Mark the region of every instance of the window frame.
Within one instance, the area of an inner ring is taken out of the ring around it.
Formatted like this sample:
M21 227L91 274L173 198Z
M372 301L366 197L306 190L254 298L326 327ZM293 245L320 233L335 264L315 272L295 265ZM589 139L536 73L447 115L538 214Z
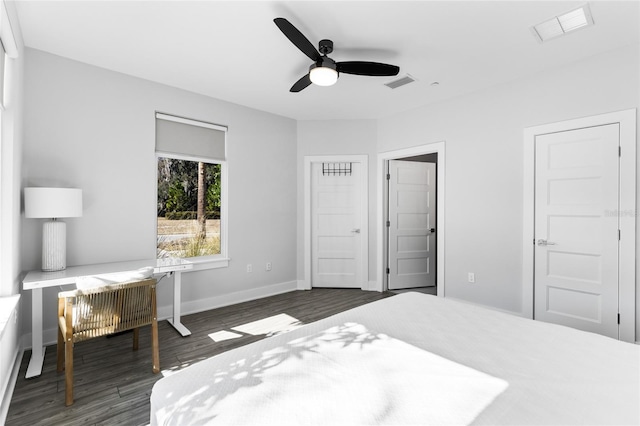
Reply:
M198 162L204 162L208 164L219 164L221 168L220 173L221 178L220 197L220 253L215 255L210 255L186 258L183 258L194 264L193 270L201 270L228 267L229 262L228 249L228 182L227 160L205 158L201 157L156 151L155 154L155 184L156 202L157 204L158 178L157 166L159 158L169 158L179 160ZM157 213L156 215L156 227L155 244L157 252L157 240L158 236L157 229Z

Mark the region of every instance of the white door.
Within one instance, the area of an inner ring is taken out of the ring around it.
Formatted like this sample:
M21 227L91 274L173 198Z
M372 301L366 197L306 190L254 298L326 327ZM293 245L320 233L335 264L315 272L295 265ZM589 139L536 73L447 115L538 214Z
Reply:
M436 244L435 240L436 196L436 164L430 163L395 160L389 160L389 213L388 218L389 240L388 289L399 289L432 286L436 285L435 260Z
M312 180L311 185L311 287L363 288L362 265L363 252L361 243L362 233L368 231L361 228L361 200L362 192L360 175L361 171L361 163L311 163Z
M619 124L608 125L535 136L535 273L534 318L618 338L618 212Z

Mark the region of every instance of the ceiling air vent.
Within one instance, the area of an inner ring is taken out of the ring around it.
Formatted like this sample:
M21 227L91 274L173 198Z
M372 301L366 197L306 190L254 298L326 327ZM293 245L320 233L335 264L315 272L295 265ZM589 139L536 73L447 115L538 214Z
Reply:
M561 36L578 29L595 24L594 23L589 6L586 4L583 6L552 18L531 27L531 31L539 42L543 42Z
M408 74L406 75L393 81L384 84L386 86L392 89L396 89L397 88L413 82L416 80Z

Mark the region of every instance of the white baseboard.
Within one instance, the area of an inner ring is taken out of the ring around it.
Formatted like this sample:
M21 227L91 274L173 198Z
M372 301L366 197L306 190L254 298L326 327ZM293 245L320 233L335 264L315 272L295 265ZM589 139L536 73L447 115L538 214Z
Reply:
M362 289L364 291L379 291L377 287L377 282L375 281L369 281L365 283ZM311 290L311 286L307 284L305 280L297 280L297 289L300 290Z
M230 305L258 299L297 290L298 289L296 280L287 282L246 290L194 301L182 301L181 310L182 315L193 314ZM173 314L171 305L167 305L158 308L158 318L161 320L172 318Z
M520 317L527 318L522 312L513 311L500 308L471 301L454 297L445 297L448 299L477 306L496 311Z
M0 425L4 425L6 423L6 419L14 390L18 375L24 351L16 347L15 355L14 356L13 365L10 376L7 381L4 390L2 394L2 398L0 408Z
M365 290L370 291L376 291L381 292L381 289L378 288L378 284L377 281L368 281L368 288Z
M288 292L298 290L298 281L290 281L262 287L230 293L205 299L190 301L182 301L181 308L181 315L187 315L197 313L230 305L258 299ZM57 328L43 329L43 345L48 346L57 344ZM165 320L173 317L173 306L170 304L158 307L158 320ZM31 349L31 334L30 332L23 335L21 339L21 347L25 349Z

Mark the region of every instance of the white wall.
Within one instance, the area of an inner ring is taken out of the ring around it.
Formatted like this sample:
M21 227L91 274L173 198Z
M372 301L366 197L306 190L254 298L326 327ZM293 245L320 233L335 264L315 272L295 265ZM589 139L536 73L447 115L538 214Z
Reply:
M183 274L183 311L190 311L295 288L296 200L296 122L292 120L70 60L37 50L26 49L25 80L25 138L22 186L70 186L82 188L84 201L83 218L67 219L67 264L72 265L149 258L155 257L156 209L155 110L228 126L229 214L229 267ZM40 268L41 242L41 220L22 218L22 270ZM45 343L54 339L57 287L44 292ZM171 286L160 282L158 295L159 311L168 313L172 297ZM30 293L23 294L24 310L24 334L30 333ZM274 269L267 273L263 265L269 260ZM254 265L253 274L245 273L248 262Z
M297 128L297 177L298 183L297 190L298 208L297 223L297 276L299 280L304 280L304 186L304 157L314 155L368 155L369 187L369 262L375 257L376 238L375 227L375 181L377 126L375 120L340 120L318 121L308 120L310 121L298 121ZM375 281L375 264L369 263L369 273L368 281Z
M627 48L596 56L563 68L539 74L533 77L498 86L469 95L378 121L378 151L382 152L439 141L446 141L446 295L515 312L522 312L522 200L523 129L530 126L639 107L640 73L638 44ZM636 273L637 300L636 337L640 331L640 290ZM467 272L475 272L476 284L467 283Z
M525 127L639 106L638 46L632 46L562 68L377 121L369 120L295 121L27 49L25 131L23 186L48 184L77 185L85 190L85 216L68 221L69 265L153 256L155 245L155 160L153 154L153 112L157 110L229 125L230 201L230 268L185 275L182 300L190 307L203 299L211 304L241 290L248 297L271 285L283 290L290 288L288 282L303 278L303 160L304 155L368 154L370 188L369 281L375 281L379 267L376 263L376 153L445 140L447 152L446 225L446 295L521 313L522 179L522 135ZM22 269L38 268L40 252L40 221L23 219ZM47 327L53 328L55 290L45 292ZM166 310L170 299L169 286L161 286L160 303ZM476 284L466 283L466 272L476 272ZM273 262L274 270L268 274L260 266L266 261ZM24 331L30 329L27 293ZM254 274L245 274L246 263L254 263Z

